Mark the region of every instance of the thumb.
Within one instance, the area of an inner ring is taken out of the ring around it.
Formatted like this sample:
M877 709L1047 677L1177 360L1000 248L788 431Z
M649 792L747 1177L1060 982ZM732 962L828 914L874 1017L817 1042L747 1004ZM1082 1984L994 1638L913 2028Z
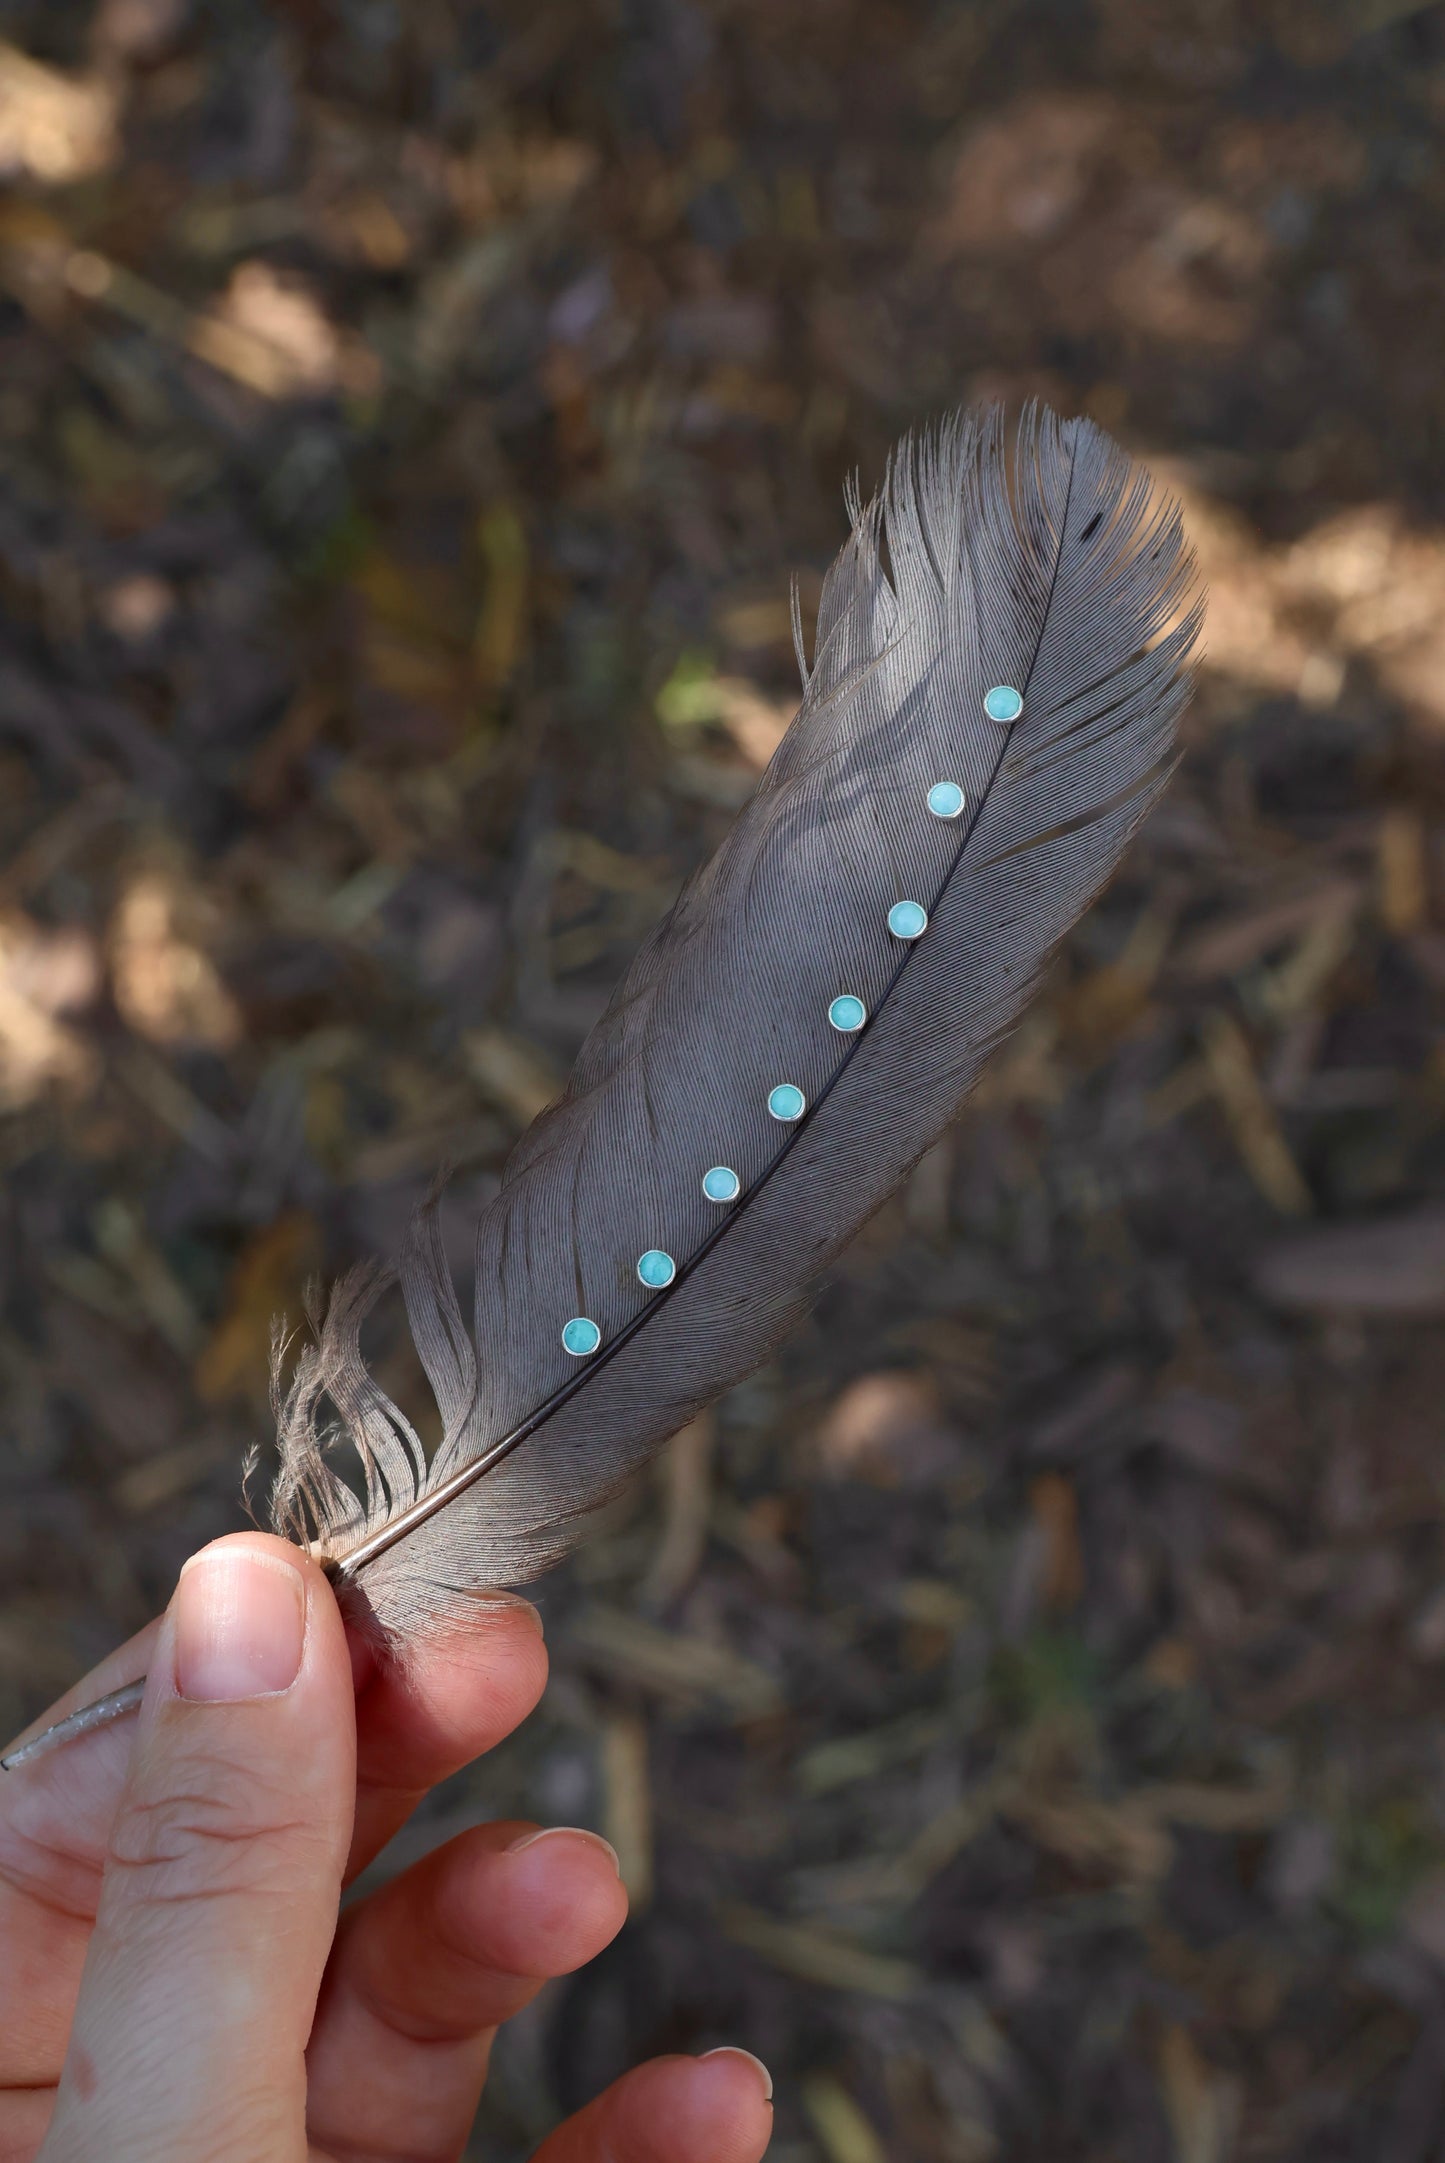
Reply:
M304 2051L334 1927L354 1805L355 1741L351 1670L340 1613L322 1572L294 1547L261 1534L246 1534L216 1542L187 1563L161 1629L129 1775L116 1812L97 1916L43 2163L176 2163L202 2155L219 2163L303 2163L306 2153Z

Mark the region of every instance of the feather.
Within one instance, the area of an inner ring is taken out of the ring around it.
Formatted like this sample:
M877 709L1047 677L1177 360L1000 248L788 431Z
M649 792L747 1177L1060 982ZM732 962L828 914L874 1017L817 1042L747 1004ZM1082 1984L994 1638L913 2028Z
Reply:
M968 414L897 449L878 498L852 510L852 533L825 581L801 707L747 808L644 946L582 1051L563 1097L522 1137L478 1226L474 1324L465 1323L443 1255L434 1197L413 1222L398 1268L410 1329L440 1412L441 1440L429 1462L415 1430L364 1369L360 1325L389 1278L371 1267L342 1281L277 1406L281 1465L272 1500L273 1525L323 1558L349 1604L395 1647L464 1613L481 1590L529 1581L579 1541L596 1511L706 1402L764 1360L804 1309L815 1280L945 1126L1030 996L1055 945L1100 888L1167 780L1201 614L1178 512L1095 426L1032 409L1011 435L996 413ZM982 701L991 686L1017 686L1023 712L1010 726L988 717ZM920 938L894 937L888 911L908 899L928 912ZM561 1342L570 1317L595 1322L599 1347L579 1360ZM932 816L926 795L941 780L965 791L960 816ZM639 1282L638 1258L656 1249L676 1264L665 1288ZM710 1166L737 1173L738 1199L718 1205L701 1186ZM802 1092L804 1115L783 1123L768 1110L776 1084ZM830 1001L857 999L867 1020L848 1034L829 1024ZM332 1459L344 1439L361 1459L362 1492L340 1479Z

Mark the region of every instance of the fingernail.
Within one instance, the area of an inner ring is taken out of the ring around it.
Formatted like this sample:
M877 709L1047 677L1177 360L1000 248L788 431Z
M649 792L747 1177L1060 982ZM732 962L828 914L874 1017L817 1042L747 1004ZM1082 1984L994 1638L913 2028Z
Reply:
M756 2072L759 2078L765 2100L771 2103L774 2091L772 2077L767 2067L753 2054L737 2046L721 2046L703 2054L703 2059L724 2055L733 2056L746 2061Z
M305 1586L299 1571L280 1557L243 1548L218 1548L205 1551L184 1566L173 1602L175 1683L178 1695L191 1701L226 1702L283 1692L295 1681L301 1662L305 1629Z
M515 1594L491 1592L472 1612L484 1619L489 1611L498 1615L515 1613L521 1619L529 1623L539 1636L544 1635L543 1619L538 1609L530 1602Z
M605 1851L619 1877L621 1873L618 1855L610 1843L600 1835L587 1829L563 1827L546 1827L522 1835L508 1845L506 1852L515 1854L546 1840L558 1837L568 1837L587 1841Z

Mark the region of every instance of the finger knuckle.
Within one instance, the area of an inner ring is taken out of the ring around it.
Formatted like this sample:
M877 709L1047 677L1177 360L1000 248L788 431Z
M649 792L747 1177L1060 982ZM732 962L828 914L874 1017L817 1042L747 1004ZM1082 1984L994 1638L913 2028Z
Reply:
M283 1788L235 1767L191 1760L160 1793L132 1795L124 1802L113 1823L106 1859L106 1874L129 1879L137 1897L155 1906L280 1889L297 1878L299 1858L315 1845L315 1829Z

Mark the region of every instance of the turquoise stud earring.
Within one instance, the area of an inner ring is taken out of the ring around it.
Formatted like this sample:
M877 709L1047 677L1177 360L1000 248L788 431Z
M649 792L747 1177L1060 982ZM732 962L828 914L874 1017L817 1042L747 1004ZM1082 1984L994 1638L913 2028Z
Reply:
M562 1345L570 1355L580 1358L589 1356L597 1350L601 1341L601 1330L594 1321L585 1317L575 1317L567 1322L562 1332Z
M791 1123L801 1118L806 1108L806 1098L803 1092L793 1084L778 1084L770 1092L767 1099L767 1109L774 1119L784 1123Z
M889 910L887 920L889 931L898 939L908 941L918 938L927 926L928 920L927 911L917 902L910 900L896 902Z
M997 685L986 692L983 702L985 713L997 723L1010 724L1016 721L1022 712L1023 704L1022 694L1014 687L1007 685Z

